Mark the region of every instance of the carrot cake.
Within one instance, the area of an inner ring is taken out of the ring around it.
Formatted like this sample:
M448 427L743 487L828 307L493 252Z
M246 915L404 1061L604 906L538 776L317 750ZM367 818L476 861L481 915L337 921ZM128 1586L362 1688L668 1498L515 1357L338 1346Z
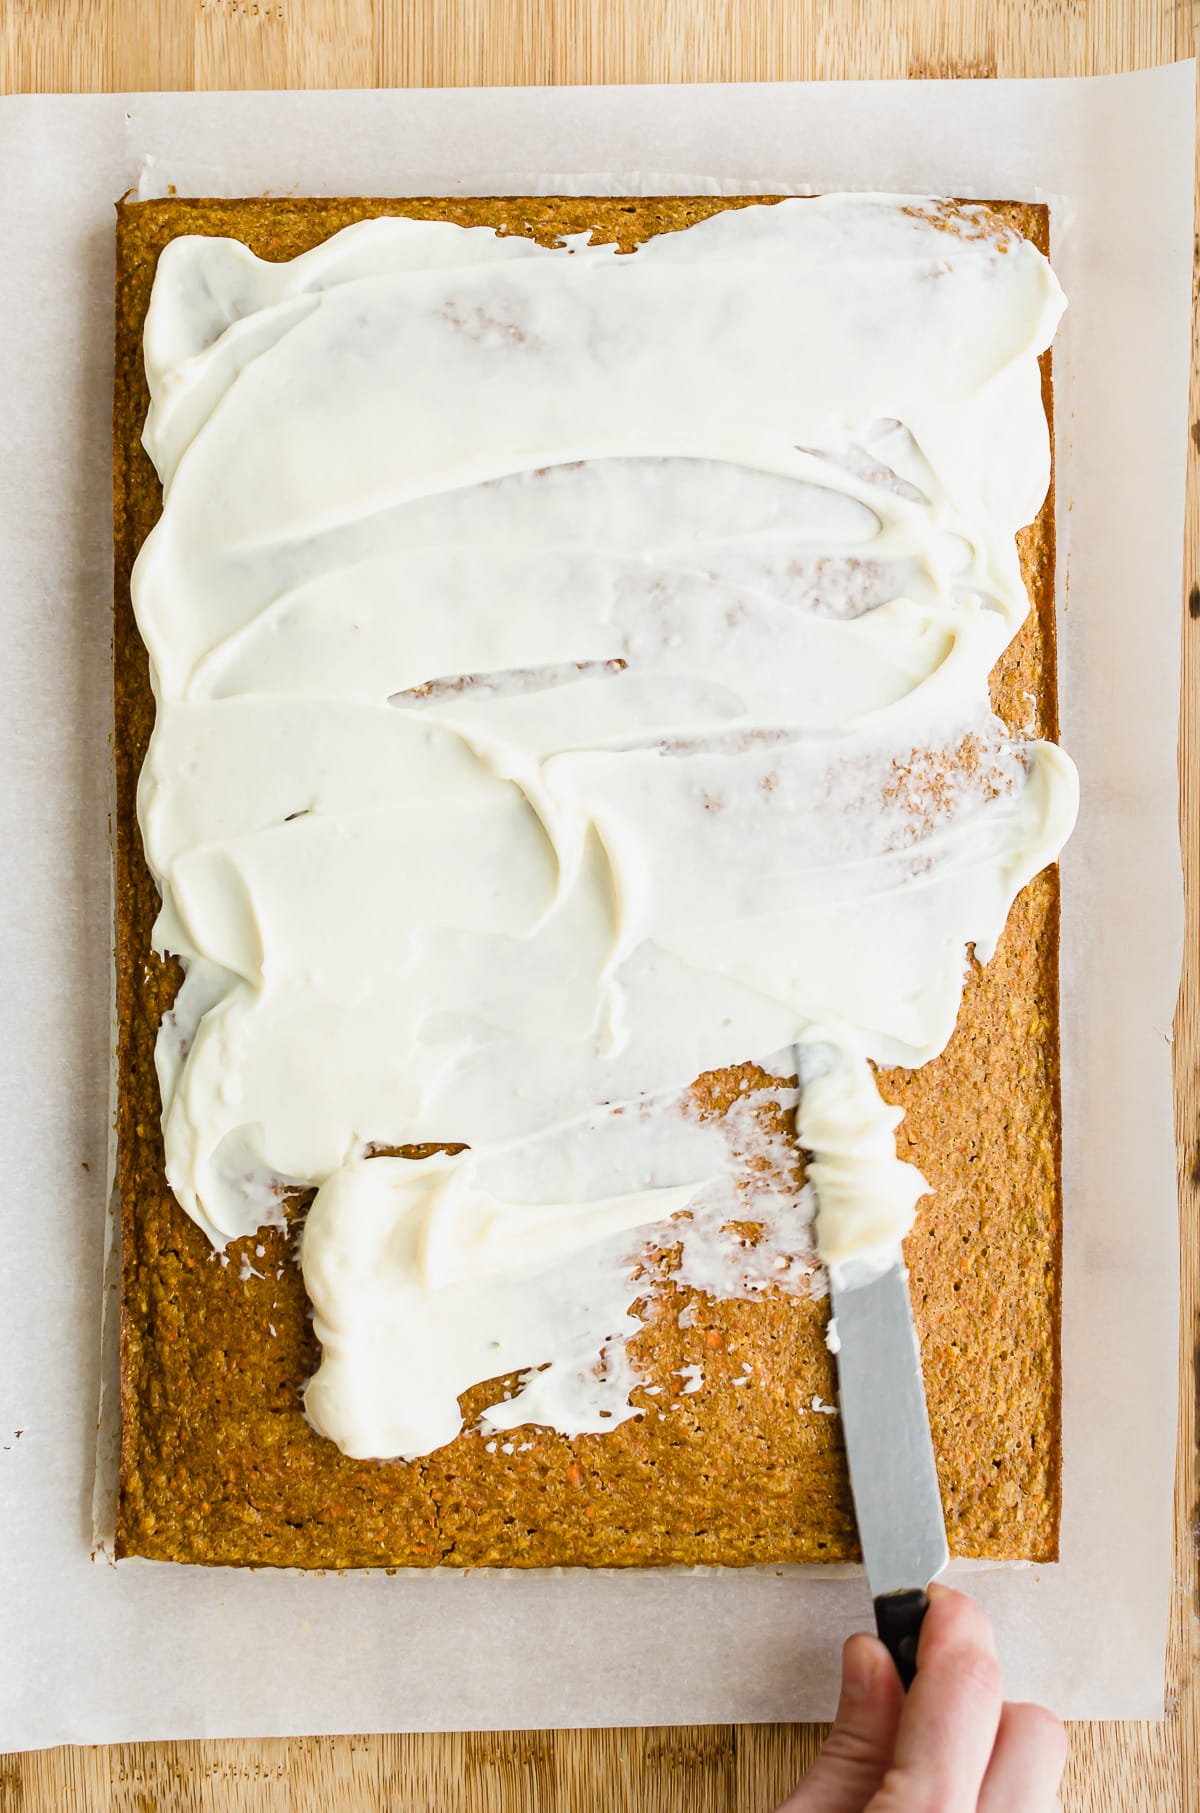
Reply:
M851 1558L856 1548L829 1348L823 1269L905 1237L952 1553L1049 1560L1057 1551L1059 1187L1056 855L1074 817L1075 776L1056 736L1048 347L1061 306L1040 207L834 195L762 204L708 199L154 202L119 210L115 429L119 1154L123 1250L120 1553L198 1562L316 1566L740 1563Z

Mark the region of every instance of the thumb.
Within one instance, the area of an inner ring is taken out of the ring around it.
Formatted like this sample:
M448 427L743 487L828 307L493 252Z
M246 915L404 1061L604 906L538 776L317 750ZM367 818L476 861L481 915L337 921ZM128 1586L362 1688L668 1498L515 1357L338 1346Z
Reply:
M892 1762L895 1736L904 1701L903 1689L888 1652L877 1638L858 1633L848 1640L843 1651L841 1691L835 1721L816 1762L778 1813L861 1813L875 1793Z

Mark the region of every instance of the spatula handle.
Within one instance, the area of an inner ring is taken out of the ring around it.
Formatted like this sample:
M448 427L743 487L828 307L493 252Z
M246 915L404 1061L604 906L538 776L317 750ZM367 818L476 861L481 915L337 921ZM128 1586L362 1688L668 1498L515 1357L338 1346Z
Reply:
M894 1591L874 1598L874 1607L878 1634L892 1657L905 1690L911 1685L916 1672L916 1659L920 1629L929 1604L927 1593L920 1589Z

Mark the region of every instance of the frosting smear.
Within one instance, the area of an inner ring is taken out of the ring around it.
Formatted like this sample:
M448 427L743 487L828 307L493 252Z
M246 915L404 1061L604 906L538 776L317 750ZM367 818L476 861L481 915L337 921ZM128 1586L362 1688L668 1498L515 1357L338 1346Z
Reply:
M1013 536L1038 513L1050 474L1038 365L1064 303L1046 259L979 208L856 194L732 209L626 254L574 240L559 248L444 223L385 218L353 226L291 263L267 264L233 240L181 237L162 252L144 342L152 403L144 440L164 483L164 510L133 572L134 605L151 660L158 715L138 795L143 841L163 898L155 945L182 958L187 979L157 1044L168 1178L182 1205L219 1246L278 1217L281 1186L319 1186L300 1252L324 1357L305 1399L314 1424L353 1456L418 1456L458 1434L460 1393L483 1380L520 1375L483 1426L602 1430L627 1417L646 1248L679 1247L678 1281L726 1295L813 1287L813 1248L829 1264L890 1247L908 1228L925 1181L894 1154L895 1111L879 1098L870 1064L923 1064L946 1046L960 1005L968 944L986 962L1020 888L1059 853L1077 809L1074 767L1056 746L1013 737L991 711L987 676L1029 610ZM788 1164L696 1110L685 1092L699 1074L776 1054L801 1076L796 1121L811 1189L788 1187ZM750 1192L766 1241L749 1256L722 1231ZM418 1161L374 1154L415 1143L467 1147Z

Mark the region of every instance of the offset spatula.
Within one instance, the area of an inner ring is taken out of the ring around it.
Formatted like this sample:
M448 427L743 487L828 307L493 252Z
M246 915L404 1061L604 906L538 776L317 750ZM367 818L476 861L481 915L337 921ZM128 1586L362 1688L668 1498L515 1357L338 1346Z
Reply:
M948 1548L926 1406L920 1358L908 1292L908 1274L898 1245L893 1262L882 1272L852 1261L830 1267L830 1292L836 1324L840 1408L859 1533L879 1634L892 1656L906 1689L913 1679L920 1626L928 1605L926 1586L948 1563Z

